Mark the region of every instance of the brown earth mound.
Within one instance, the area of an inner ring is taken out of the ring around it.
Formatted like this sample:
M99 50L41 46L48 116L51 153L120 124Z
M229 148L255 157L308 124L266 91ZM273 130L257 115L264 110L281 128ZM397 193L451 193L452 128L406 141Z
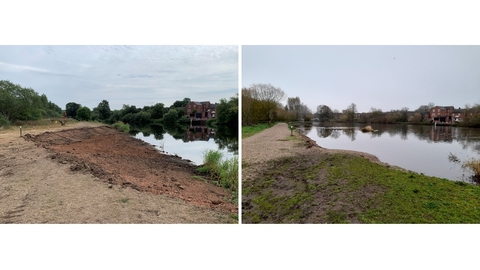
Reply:
M147 143L106 126L62 130L57 132L47 132L36 135L25 134L25 139L33 141L38 147L43 147L51 152L50 158L60 163L69 165L71 171L78 171L91 174L113 185L119 185L123 187L129 187L144 192L150 192L154 194L163 194L180 198L191 204L236 213L238 207L229 201L231 194L225 190L213 184L194 178L195 175L206 179L206 175L200 175L196 166L178 157L163 154Z

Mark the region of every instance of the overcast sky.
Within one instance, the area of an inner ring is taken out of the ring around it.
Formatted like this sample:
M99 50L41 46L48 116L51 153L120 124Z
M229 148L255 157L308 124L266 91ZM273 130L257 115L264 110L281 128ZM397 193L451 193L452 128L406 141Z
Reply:
M23 87L30 87L40 94L45 94L48 99L64 109L67 102L75 102L93 109L104 99L108 101L112 110L121 108L123 104L134 105L138 107L160 103L170 107L176 100L182 100L187 97L194 101L206 101L217 102L222 98L228 99L238 93L238 46L0 46L0 80L8 80Z
M297 97L314 112L318 105L324 104L333 109L344 110L352 103L356 103L358 112L368 112L373 107L388 111L405 107L414 110L420 106L432 102L436 105L462 107L468 104L480 103L480 46L352 46L242 46L242 87L247 87L254 83L268 83L280 88L290 97ZM287 104L285 98L282 103Z

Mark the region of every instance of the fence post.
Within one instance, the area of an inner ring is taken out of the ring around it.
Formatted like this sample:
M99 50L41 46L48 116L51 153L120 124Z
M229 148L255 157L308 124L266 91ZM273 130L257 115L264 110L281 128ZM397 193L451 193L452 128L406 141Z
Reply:
M22 137L22 126L20 126L20 137Z

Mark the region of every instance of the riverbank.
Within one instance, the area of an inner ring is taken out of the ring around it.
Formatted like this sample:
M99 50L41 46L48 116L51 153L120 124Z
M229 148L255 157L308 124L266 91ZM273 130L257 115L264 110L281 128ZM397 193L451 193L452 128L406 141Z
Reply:
M439 178L422 175L383 163L373 156L365 153L321 148L306 137L297 133L291 136L287 124L278 124L242 141L242 223L476 223L480 222L480 187L462 182L454 182Z
M236 223L237 206L230 202L231 194L223 189L200 179L205 177L196 171L196 167L176 157L161 154L152 146L114 129L95 123L69 123L65 126L55 125L28 128L23 130L24 138L20 137L17 129L0 131L0 215L0 223Z

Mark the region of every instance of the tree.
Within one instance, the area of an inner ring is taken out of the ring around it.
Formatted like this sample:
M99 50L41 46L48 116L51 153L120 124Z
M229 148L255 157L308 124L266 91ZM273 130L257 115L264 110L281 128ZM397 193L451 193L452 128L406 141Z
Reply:
M179 118L185 115L185 113L184 109L180 108L176 108L177 112L177 114L178 118Z
M357 112L356 105L355 103L351 103L347 108L345 111L346 119L346 121L350 122L354 122Z
M42 116L42 112L45 108L42 105L42 99L33 89L22 87L7 80L0 80L0 112L8 121L13 122L16 120L39 120Z
M407 107L403 107L400 111L399 117L398 117L397 121L400 122L408 122L408 114L409 108Z
M255 123L256 121L255 112L254 114L254 109L256 101L255 100L252 96L251 91L247 88L242 88L242 125L245 126L251 125Z
M308 106L302 103L301 104L299 110L299 120L304 119L302 120L309 121L310 121L312 117L312 112Z
M80 121L90 121L91 119L91 110L87 107L82 107L78 109L76 113L76 118Z
M427 105L422 105L414 112L416 112L420 113L421 117L421 121L426 121L429 114L431 109L435 107L435 104L431 102Z
M317 107L317 111L316 113L319 120L319 121L323 122L327 122L332 120L333 118L333 112L328 105L320 105L318 106Z
M379 109L372 107L370 111L370 121L374 123L385 123L384 114L381 109Z
M277 107L277 103L281 101L285 97L285 93L279 88L275 87L270 84L252 84L249 89L251 94L252 98L261 102L259 113L270 123L274 120L274 112Z
M186 107L187 104L191 102L190 98L185 98L181 101L178 101L178 100L174 102L172 106L169 108L182 108Z
M105 121L109 119L110 117L111 111L109 106L109 102L107 100L103 100L103 101L99 103L97 107L99 115L99 119L102 121Z
M162 103L156 103L151 109L151 117L154 119L158 119L163 118L164 112L164 104Z
M286 110L290 112L293 112L295 116L295 119L298 120L301 118L301 114L300 112L302 103L301 102L299 97L294 97L296 98L288 98L287 101Z
M66 104L66 113L67 117L76 118L76 115L77 111L81 106L81 104L78 104L74 102L70 102Z
M172 108L164 115L163 120L163 122L168 124L172 124L177 122L178 120L178 111L176 109Z
M217 117L216 120L216 126L220 125L227 126L233 129L233 128L238 130L238 97L231 97L229 101L225 99L221 99L219 104L217 105L216 110Z

